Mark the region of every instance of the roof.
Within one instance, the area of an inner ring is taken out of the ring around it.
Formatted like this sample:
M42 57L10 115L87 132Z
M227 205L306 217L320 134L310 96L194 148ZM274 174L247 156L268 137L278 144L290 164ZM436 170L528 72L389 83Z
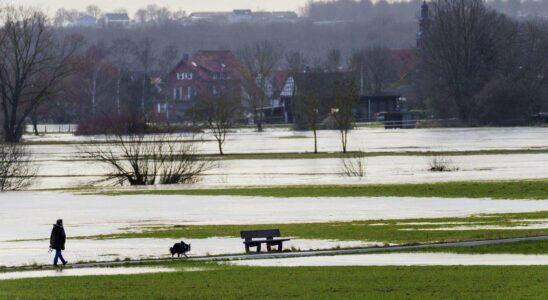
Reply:
M252 14L256 17L266 17L285 18L298 18L298 16L296 12L290 11L275 11L271 12L256 12Z
M231 51L210 51L202 50L197 52L196 52L193 58L188 60L182 59L171 72L173 72L185 65L194 71L197 75L203 79L210 80L220 73L227 73L232 77L236 79L241 79L245 71L245 68Z
M213 18L224 17L228 17L233 13L229 12L194 12L189 15L190 18Z
M127 13L107 13L106 15L105 13L105 18L109 20L110 21L129 21L129 17Z
M305 92L318 93L325 97L332 97L335 89L335 83L343 81L347 82L352 80L353 75L349 72L310 72L308 73L301 73L293 75L297 89Z
M76 19L76 22L95 22L98 20L95 17L87 15L82 15Z
M193 61L197 63L197 64L211 72L225 72L223 71L237 72L239 73L244 71L244 67L236 57L231 51L202 51L197 52L194 56Z
M289 77L290 72L287 70L276 70L271 73L271 81L273 93L273 95L278 96L282 91Z
M233 10L233 12L235 15L249 15L253 14L252 11L253 10L247 9L237 9Z

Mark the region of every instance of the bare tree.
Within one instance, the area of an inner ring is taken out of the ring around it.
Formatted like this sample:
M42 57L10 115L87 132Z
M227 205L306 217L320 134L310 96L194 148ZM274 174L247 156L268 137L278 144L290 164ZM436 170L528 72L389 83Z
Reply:
M303 71L306 67L308 63L308 59L304 54L303 52L297 51L293 51L286 53L285 57L286 63L288 69L291 74L295 74Z
M79 151L88 158L110 167L112 171L106 175L105 181L122 185L127 182L132 186L162 184L182 184L195 182L207 170L211 167L211 162L197 159L197 143L193 140L186 140L181 137L162 135L147 136L142 134L131 134L129 135L117 135L107 137L107 145L91 144L79 147Z
M218 144L219 154L224 156L223 147L227 135L241 117L241 89L234 83L224 87L224 90L219 92L218 94L203 98L199 100L194 112L198 122L202 122L213 134Z
M393 59L388 49L381 46L373 46L375 47L370 47L363 51L360 51L353 54L350 64L350 68L354 73L356 78L359 78L360 82L360 94L368 93L371 95L377 95L384 91L388 85L396 80L396 72Z
M460 168L454 166L453 162L450 158L450 157L443 153L440 153L433 156L431 156L428 162L428 170L432 172L445 172L458 171L459 169Z
M102 44L91 46L88 50L87 50L82 67L79 71L81 73L86 86L85 89L91 105L91 116L95 117L97 110L97 102L98 94L102 86L108 83L105 73L111 68L111 66L107 59L107 50Z
M318 124L320 120L321 97L320 92L318 88L313 85L317 84L312 80L301 80L299 87L296 92L296 104L295 102L296 109L296 113L301 116L308 129L312 130L314 138L314 153L318 153L317 136Z
M342 54L340 50L341 49L332 49L327 55L325 63L325 69L329 72L337 72L341 66L342 58Z
M163 78L167 75L175 65L175 64L179 58L179 50L176 44L170 43L162 50L160 55L157 60L157 64Z
M127 72L130 66L130 54L135 45L132 41L126 38L114 40L113 42L110 51L112 58L113 63L117 69L116 88L115 99L117 110L118 115L121 115L121 86L123 74Z
M446 114L454 114L448 109L453 109L463 123L470 123L474 112L477 107L477 95L489 80L492 75L496 73L501 66L507 65L504 61L506 54L510 52L514 38L513 25L509 19L485 7L483 0L438 0L433 3L432 8L433 12L430 28L424 32L419 54L421 63L420 67L421 81L427 91L435 97L436 101L434 105Z
M98 19L102 16L102 12L100 8L96 5L88 5L86 8L85 12L90 16L94 17L94 18Z
M150 79L150 69L154 64L156 58L152 48L152 41L146 38L138 43L134 49L134 54L136 62L139 67L139 71L141 75L141 98L140 96L141 114L146 117L146 101L148 94L148 87L147 83Z
M3 26L0 30L0 93L4 124L5 140L9 142L18 142L22 135L26 120L32 112L38 107L51 95L57 92L58 83L73 72L75 68L73 58L81 43L81 38L74 36L69 36L60 41L55 37L51 29L47 27L47 17L41 12L25 8L7 7L2 10L1 15Z
M0 144L0 192L5 191L14 191L26 188L31 184L36 174L36 170L31 161L31 156L26 146L14 143L6 143L4 144Z
M334 92L334 107L332 107L331 111L337 127L341 135L341 141L343 153L347 153L348 137L348 132L353 128L354 118L352 110L357 99L357 93L355 83L351 81L340 80L335 83Z
M240 56L247 70L247 74L245 80L246 89L250 99L250 104L254 118L255 123L259 132L263 132L263 110L268 99L267 90L272 73L279 62L283 54L281 46L266 40L246 47L240 51Z
M350 177L359 177L361 178L366 176L366 170L367 164L365 155L361 152L355 152L357 153L352 153L347 157L341 157L341 166L342 172L345 176Z

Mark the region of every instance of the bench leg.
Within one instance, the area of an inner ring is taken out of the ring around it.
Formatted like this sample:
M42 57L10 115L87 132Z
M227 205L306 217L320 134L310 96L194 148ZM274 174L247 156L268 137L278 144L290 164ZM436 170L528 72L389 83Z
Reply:
M278 243L278 250L277 248L278 252L282 252L283 250L283 242L279 242L281 243Z
M267 251L270 252L271 252L272 248L271 250L271 245L269 242L267 245Z
M261 245L260 242L257 246L257 253L261 252Z
M245 244L245 248L247 254L248 253L250 252L250 248L248 244Z

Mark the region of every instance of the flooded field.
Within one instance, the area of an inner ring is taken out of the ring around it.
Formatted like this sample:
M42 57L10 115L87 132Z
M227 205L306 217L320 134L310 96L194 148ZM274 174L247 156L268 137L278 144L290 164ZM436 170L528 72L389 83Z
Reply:
M50 262L52 254L47 252L49 235L53 221L63 217L68 238L66 256L73 260L98 261L130 258L137 259L168 256L168 249L177 239L76 240L72 237L115 233L139 230L144 226L171 225L290 223L445 217L459 217L482 213L529 212L548 210L548 201L468 199L410 198L383 197L369 198L365 197L349 198L283 198L216 196L120 196L74 195L67 193L43 192L2 193L0 204L0 265L19 265ZM191 239L193 255L242 253L244 249L240 238ZM342 247L372 246L370 243L295 239L283 246L303 250Z
M451 161L458 172L433 173L428 171L429 158L418 156L379 156L366 158L367 172L366 178L349 178L344 176L340 159L244 160L221 161L203 177L198 186L280 185L291 184L397 183L446 181L455 180L520 179L547 178L548 154L516 154L512 155L486 155L452 156ZM360 129L350 132L349 150L381 152L428 151L509 150L548 149L548 128L461 128L457 129L426 129L404 130ZM49 134L40 137L26 136L26 140L35 143L29 147L39 167L38 178L32 188L68 188L92 184L108 172L108 168L97 163L83 160L75 143L105 141L103 136L88 137L74 136L70 134ZM258 133L248 129L235 132L229 136L225 146L225 153L259 153L308 152L312 150L313 140L310 133L278 129ZM319 136L319 152L340 152L339 132L335 131L320 131ZM193 138L204 140L199 145L200 153L217 154L217 146L212 136L206 133Z
M485 155L453 156L449 158L457 170L452 172L432 172L428 170L429 157L419 156L388 156L370 157L365 159L367 175L363 178L346 177L342 169L342 163L340 159L330 159L248 160L230 160L217 163L216 167L206 173L194 187L249 186L303 184L349 184L372 183L413 183L468 180L531 179L548 177L548 154L515 154L511 155ZM39 175L44 177L38 178L33 188L67 188L87 185L98 179L109 170L104 166L90 161L40 161Z
M517 127L513 128L451 128L429 129L393 130L377 129L357 129L349 132L349 150L374 151L415 151L419 150L428 151L439 150L443 151L507 149L548 148L548 128L536 127ZM251 129L241 129L227 136L225 148L227 153L288 152L313 152L313 141L311 132L297 132L287 129L268 129L261 134ZM98 141L104 140L99 136L92 137L74 136L70 134L50 134L38 137L26 135L25 140L33 142L83 142L91 140ZM319 151L341 151L339 132L334 130L323 130L318 132L318 143ZM217 153L217 146L212 135L206 133L195 137L207 140L203 145L202 150L206 153ZM53 154L57 157L65 157L73 151L60 151L59 145L50 145L46 147L42 146L36 152Z
M390 219L451 217L461 217L482 213L498 213L548 211L548 201L377 197L335 198L296 198L185 196L119 196L77 195L55 192L0 193L0 265L22 265L47 263L52 259L47 247L51 224L58 218L64 218L69 238L66 255L72 260L90 261L136 259L168 256L168 248L179 240L169 239L74 240L70 237L118 233L139 230L146 226L196 225L205 224L269 224ZM344 177L340 159L331 158L315 159L244 159L220 161L193 187L200 188L234 186L312 184L410 183L462 180L529 179L548 178L548 154L523 154L505 155L462 155L450 157L451 163L458 171L438 173L428 171L429 157L407 155L370 157L365 159L367 167L365 179ZM459 129L428 129L406 130L362 129L351 131L349 150L384 152L548 149L548 128L463 128ZM60 133L37 137L24 136L39 166L39 176L32 188L68 188L92 184L108 171L107 167L83 159L76 144L92 140L98 142L104 141L103 137L81 137ZM311 133L277 129L261 133L250 130L240 130L229 136L225 149L227 153L271 153L312 151ZM207 255L241 253L244 248L239 238L215 237L217 238L189 240L193 245L192 255ZM371 246L375 243L296 239L284 246L303 250ZM319 151L340 152L339 136L337 131L320 131L319 136ZM200 147L202 153L216 154L217 146L210 135L205 134L196 138L204 140ZM448 224L442 230L457 228L474 228L475 224ZM545 228L548 224L539 221L523 227ZM497 230L496 226L481 229Z
M331 266L456 266L460 265L471 266L490 265L494 266L537 265L548 265L548 255L527 255L505 254L479 254L475 255L465 254L433 253L389 253L387 254L342 255L325 257L316 256L311 257L268 259L233 261L229 264L247 266L278 267Z
M42 193L23 192L2 194L0 204L0 241L48 238L51 225L57 218L64 218L69 236L84 236L114 233L126 230L137 230L143 226L157 225L244 224L268 224L391 219L459 217L482 213L499 213L548 211L548 201L470 199L456 198L410 198L389 197L321 198L280 198L224 196L174 196L136 195L122 196L74 195L67 193Z

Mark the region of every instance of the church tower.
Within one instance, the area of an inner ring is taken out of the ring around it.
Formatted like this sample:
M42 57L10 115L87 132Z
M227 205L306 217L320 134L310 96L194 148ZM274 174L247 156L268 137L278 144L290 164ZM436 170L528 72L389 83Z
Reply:
M421 9L421 13L419 21L419 31L416 38L417 44L417 48L421 48L422 42L424 38L424 36L428 31L430 27L429 7L426 1L426 0L422 3Z

